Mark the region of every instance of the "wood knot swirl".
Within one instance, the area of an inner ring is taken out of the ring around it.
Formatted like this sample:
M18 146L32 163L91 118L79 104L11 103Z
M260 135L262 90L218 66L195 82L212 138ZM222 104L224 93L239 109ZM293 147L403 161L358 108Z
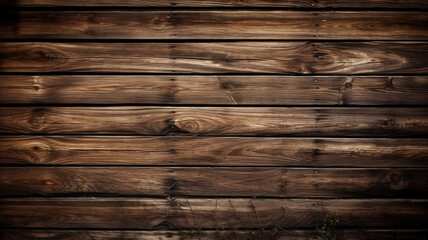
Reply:
M194 120L183 120L179 122L179 128L183 131L193 133L198 132L200 127L198 122Z
M380 127L387 127L385 128L397 126L399 124L393 119L383 119L385 120L380 120L379 123Z
M150 23L153 25L158 26L162 27L160 26L165 26L171 23L171 16L169 15L167 16L157 16L150 20Z
M352 89L353 86L352 82L346 82L345 85L345 89Z
M310 155L314 156L317 156L321 154L319 149L317 148L316 148L312 150L312 154Z
M51 153L53 153L54 152L49 145L43 142L38 142L30 143L23 152L28 156L28 161L32 164L38 164L43 163L52 158Z
M403 175L401 173L397 172L392 172L386 176L386 180L388 183L390 188L394 190L400 190L406 187L406 182Z
M29 51L28 50L28 54L34 58L38 59L38 61L44 61L46 62L51 61L55 61L59 59L59 55L61 54L53 49L50 49L42 47L36 47L36 48Z
M47 120L47 113L46 115L47 110L43 108L35 108L37 109L33 109L29 118L28 123L31 124L32 127L36 127L38 128L46 124Z

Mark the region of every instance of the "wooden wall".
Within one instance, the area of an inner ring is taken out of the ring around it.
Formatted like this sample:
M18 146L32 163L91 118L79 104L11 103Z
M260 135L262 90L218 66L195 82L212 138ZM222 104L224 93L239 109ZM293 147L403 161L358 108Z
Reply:
M219 0L0 0L2 8L0 38L0 239L286 239L294 240L317 239L317 229L330 219L340 220L334 234L345 235L345 239L427 239L428 211L428 0Z

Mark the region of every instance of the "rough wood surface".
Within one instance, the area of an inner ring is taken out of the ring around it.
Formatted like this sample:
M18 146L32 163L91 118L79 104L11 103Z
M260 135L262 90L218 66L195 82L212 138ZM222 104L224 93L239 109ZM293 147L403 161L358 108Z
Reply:
M428 197L426 189L428 182L428 170L423 168L418 169L410 168L378 169L356 168L352 169L336 168L321 169L311 168L291 168L223 167L219 168L183 167L134 167L130 168L120 167L1 167L0 171L0 196L32 196L89 195L149 196L192 196L223 197L235 196L242 197L324 197L398 197L402 196L411 197Z
M428 112L426 108L342 108L276 107L267 107L263 108L251 107L0 107L0 133L75 134L128 134L151 135L169 135L178 134L183 135L238 136L373 136L378 137L407 136L428 136Z
M389 139L337 138L279 138L207 137L111 137L107 136L93 137L81 137L59 136L46 137L42 136L2 136L0 140L0 165L25 165L29 164L46 165L140 165L177 166L280 166L337 167L428 167L428 139Z
M424 42L384 42L380 41L374 42L272 42L208 42L176 43L44 43L11 42L0 44L0 60L2 72L128 72L151 73L266 73L306 74L375 74L424 73L428 71L428 65L425 60L428 56L428 44Z
M338 233L351 240L377 239L424 240L428 238L428 105L428 0L53 0L0 0L0 122L0 239L70 239L225 240L272 239L272 229L286 229L276 240L316 240L316 227L331 218L340 219Z
M264 75L252 76L219 75L215 76L199 75L102 75L36 75L32 76L24 75L2 75L0 79L0 103L7 104L148 104L190 104L263 105L428 105L428 77L424 76L350 76L346 77L334 76L268 76Z
M190 231L186 230L176 231L173 230L135 231L89 230L0 230L0 238L6 240L49 240L53 239L62 240L92 240L96 239L105 240L128 239L141 240L199 240L204 239L227 240L246 240L255 238L258 239L272 239L274 235L276 240L318 240L316 231L312 230L287 230L279 231L267 229L265 230L232 230ZM406 240L425 240L428 233L426 230L410 229L402 230L404 229L386 230L371 229L349 230L336 230L338 235L343 237L348 240L367 240L371 239L382 240L389 240L393 239Z
M278 11L196 11L68 11L64 12L52 11L43 11L35 12L31 11L13 12L0 28L0 39L7 39L211 39L315 39L350 40L354 39L377 40L428 40L428 13L422 12L374 12L348 11L326 12Z
M274 225L286 228L315 228L317 223L322 223L328 215L337 217L340 221L340 226L379 227L409 227L414 228L426 226L428 206L427 200L405 199L364 199L336 200L272 199L184 199L178 198L171 200L162 199L138 198L80 198L24 199L9 198L0 200L0 223L2 227L19 228L25 227L58 228L82 228L87 229L96 228L145 229L155 229L212 228L255 228Z
M237 1L225 0L117 0L113 1L109 0L75 0L71 1L55 0L0 0L0 5L3 5L15 7L50 7L91 6L102 7L109 6L120 7L118 6L133 7L272 7L311 8L398 8L418 8L423 9L428 8L428 0L349 0L345 1L341 0L259 0L241 0Z

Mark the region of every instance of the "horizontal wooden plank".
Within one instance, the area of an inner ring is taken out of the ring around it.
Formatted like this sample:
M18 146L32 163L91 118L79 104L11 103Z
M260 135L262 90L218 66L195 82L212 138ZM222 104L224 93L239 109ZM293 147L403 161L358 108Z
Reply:
M104 240L123 239L146 240L192 240L211 239L244 240L252 239L259 240L264 239L287 240L318 240L316 230L274 230L267 229L261 230L218 230L208 231L204 230L192 231L187 230L175 231L163 231L159 230L153 231L118 231L106 230L102 231L92 230L0 230L0 238L9 240L49 240L53 239L62 240L89 240L100 239ZM348 240L374 239L379 240L389 240L393 239L406 240L426 240L427 230L382 229L381 230L373 229L349 230L337 229L331 232Z
M0 164L5 165L13 164L18 165L32 164L46 165L135 165L182 166L186 165L201 166L290 166L325 167L329 166L344 167L428 167L428 139L358 139L346 138L274 138L196 137L110 137L106 136L94 137L68 137L58 136L46 137L30 136L26 137L2 136L0 140Z
M144 7L270 7L313 8L380 8L428 8L428 0L349 0L345 1L329 0L319 0L315 1L311 0L242 0L238 1L222 0L143 0L117 0L113 1L107 0L75 0L71 1L53 0L0 0L0 5L3 5L15 7L50 7L91 6L102 7L107 6Z
M34 196L39 195L48 196L71 195L75 194L84 195L98 194L128 196L186 196L251 197L255 196L270 197L414 197L427 197L428 169L424 168L377 169L357 168L352 169L332 168L321 169L309 168L291 168L221 167L217 168L197 167L131 167L45 167L41 168L29 167L1 167L0 172L0 196Z
M203 42L181 43L45 43L8 42L0 44L1 72L128 72L151 73L270 73L305 74L375 74L424 73L428 72L428 64L425 60L428 56L428 44L424 42L379 42Z
M315 39L348 40L352 39L379 40L428 40L428 13L422 12L365 12L355 11L323 12L279 11L89 11L23 11L21 12L9 12L9 17L0 28L0 39L7 39L289 39Z
M262 199L184 199L178 198L173 200L141 198L91 198L23 199L8 198L0 200L0 223L2 227L21 228L25 227L52 228L85 228L156 229L211 228L258 228L262 226L277 226L287 228L305 227L312 228L323 222L326 216L335 216L340 222L340 226L379 227L426 227L428 206L428 200L411 200L397 199L375 200L371 199L363 200L342 200Z
M143 104L201 104L208 105L215 104L238 105L369 105L428 105L428 76L351 76L347 77L333 76L271 76L267 75L251 76L219 75L215 76L199 75L88 75L2 75L0 79L0 103L7 104L130 104L134 103Z
M378 137L387 136L428 136L428 112L426 108L350 108L268 107L264 108L252 107L42 107L0 107L0 133L75 134L116 134L169 135L178 134L196 135L259 136L374 136Z

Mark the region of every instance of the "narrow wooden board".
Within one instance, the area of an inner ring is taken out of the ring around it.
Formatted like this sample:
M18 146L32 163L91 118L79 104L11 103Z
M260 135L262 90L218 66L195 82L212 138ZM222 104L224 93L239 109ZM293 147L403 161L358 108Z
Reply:
M61 240L92 240L96 239L107 240L125 239L142 240L199 240L203 239L228 240L269 239L282 240L318 240L317 235L317 231L313 230L274 230L268 229L245 230L225 230L221 229L208 231L206 230L191 231L187 230L175 231L174 230L166 231L157 230L153 231L118 231L106 230L102 231L92 230L0 230L0 238L7 240L50 240L54 239ZM379 240L389 240L393 239L406 240L425 240L428 233L424 230L382 229L383 230L371 229L349 230L336 229L333 233L348 240L374 239Z
M416 8L423 9L428 8L428 4L427 0L349 0L345 1L329 0L248 0L233 1L229 0L143 0L117 0L113 1L107 0L75 0L71 1L55 0L1 0L0 5L4 5L12 7L80 7L84 6L93 7L116 7L120 6L127 7L280 7L303 8Z
M150 229L217 228L259 228L263 226L277 226L285 228L314 228L325 220L327 216L334 216L339 220L342 227L352 226L367 227L409 227L413 228L426 227L428 206L428 200L402 199L387 199L383 200L375 199L344 200L262 199L177 199L172 200L143 198L82 198L26 199L8 198L0 200L0 223L2 227L19 228L31 227L36 228L81 228Z
M214 104L237 105L428 105L428 76L351 76L345 77L331 76L270 76L266 75L252 76L219 75L215 76L199 75L85 75L2 75L0 79L0 103L5 104L148 104L197 104L210 105Z
M288 40L313 39L346 40L428 40L428 12L365 12L357 11L313 12L291 11L64 11L22 11L20 12L9 12L7 20L0 28L0 39L7 39L211 39L284 39Z
M63 134L104 134L175 135L246 136L358 136L393 137L397 136L406 137L415 136L423 137L428 135L428 112L426 108L316 108L268 107L264 108L250 107L0 107L0 133Z
M59 136L46 137L40 136L2 136L0 140L0 165L25 165L29 164L46 165L123 165L192 166L295 166L318 167L428 167L428 139L390 139L336 138L270 138L260 137L256 138L230 137L114 137L107 136L93 137L81 137Z
M273 42L207 42L175 43L44 43L13 42L0 43L0 50L1 72L113 72L158 73L269 73L294 74L374 74L427 73L428 65L425 60L428 56L428 44L424 42L384 42L380 41L370 42Z
M356 168L352 169L334 168L323 169L309 168L276 168L238 167L229 168L174 167L135 167L129 168L123 167L3 167L0 170L0 196L36 196L87 195L152 196L200 196L237 197L336 197L419 197L427 197L428 169L422 168L418 169L410 168L378 169Z

